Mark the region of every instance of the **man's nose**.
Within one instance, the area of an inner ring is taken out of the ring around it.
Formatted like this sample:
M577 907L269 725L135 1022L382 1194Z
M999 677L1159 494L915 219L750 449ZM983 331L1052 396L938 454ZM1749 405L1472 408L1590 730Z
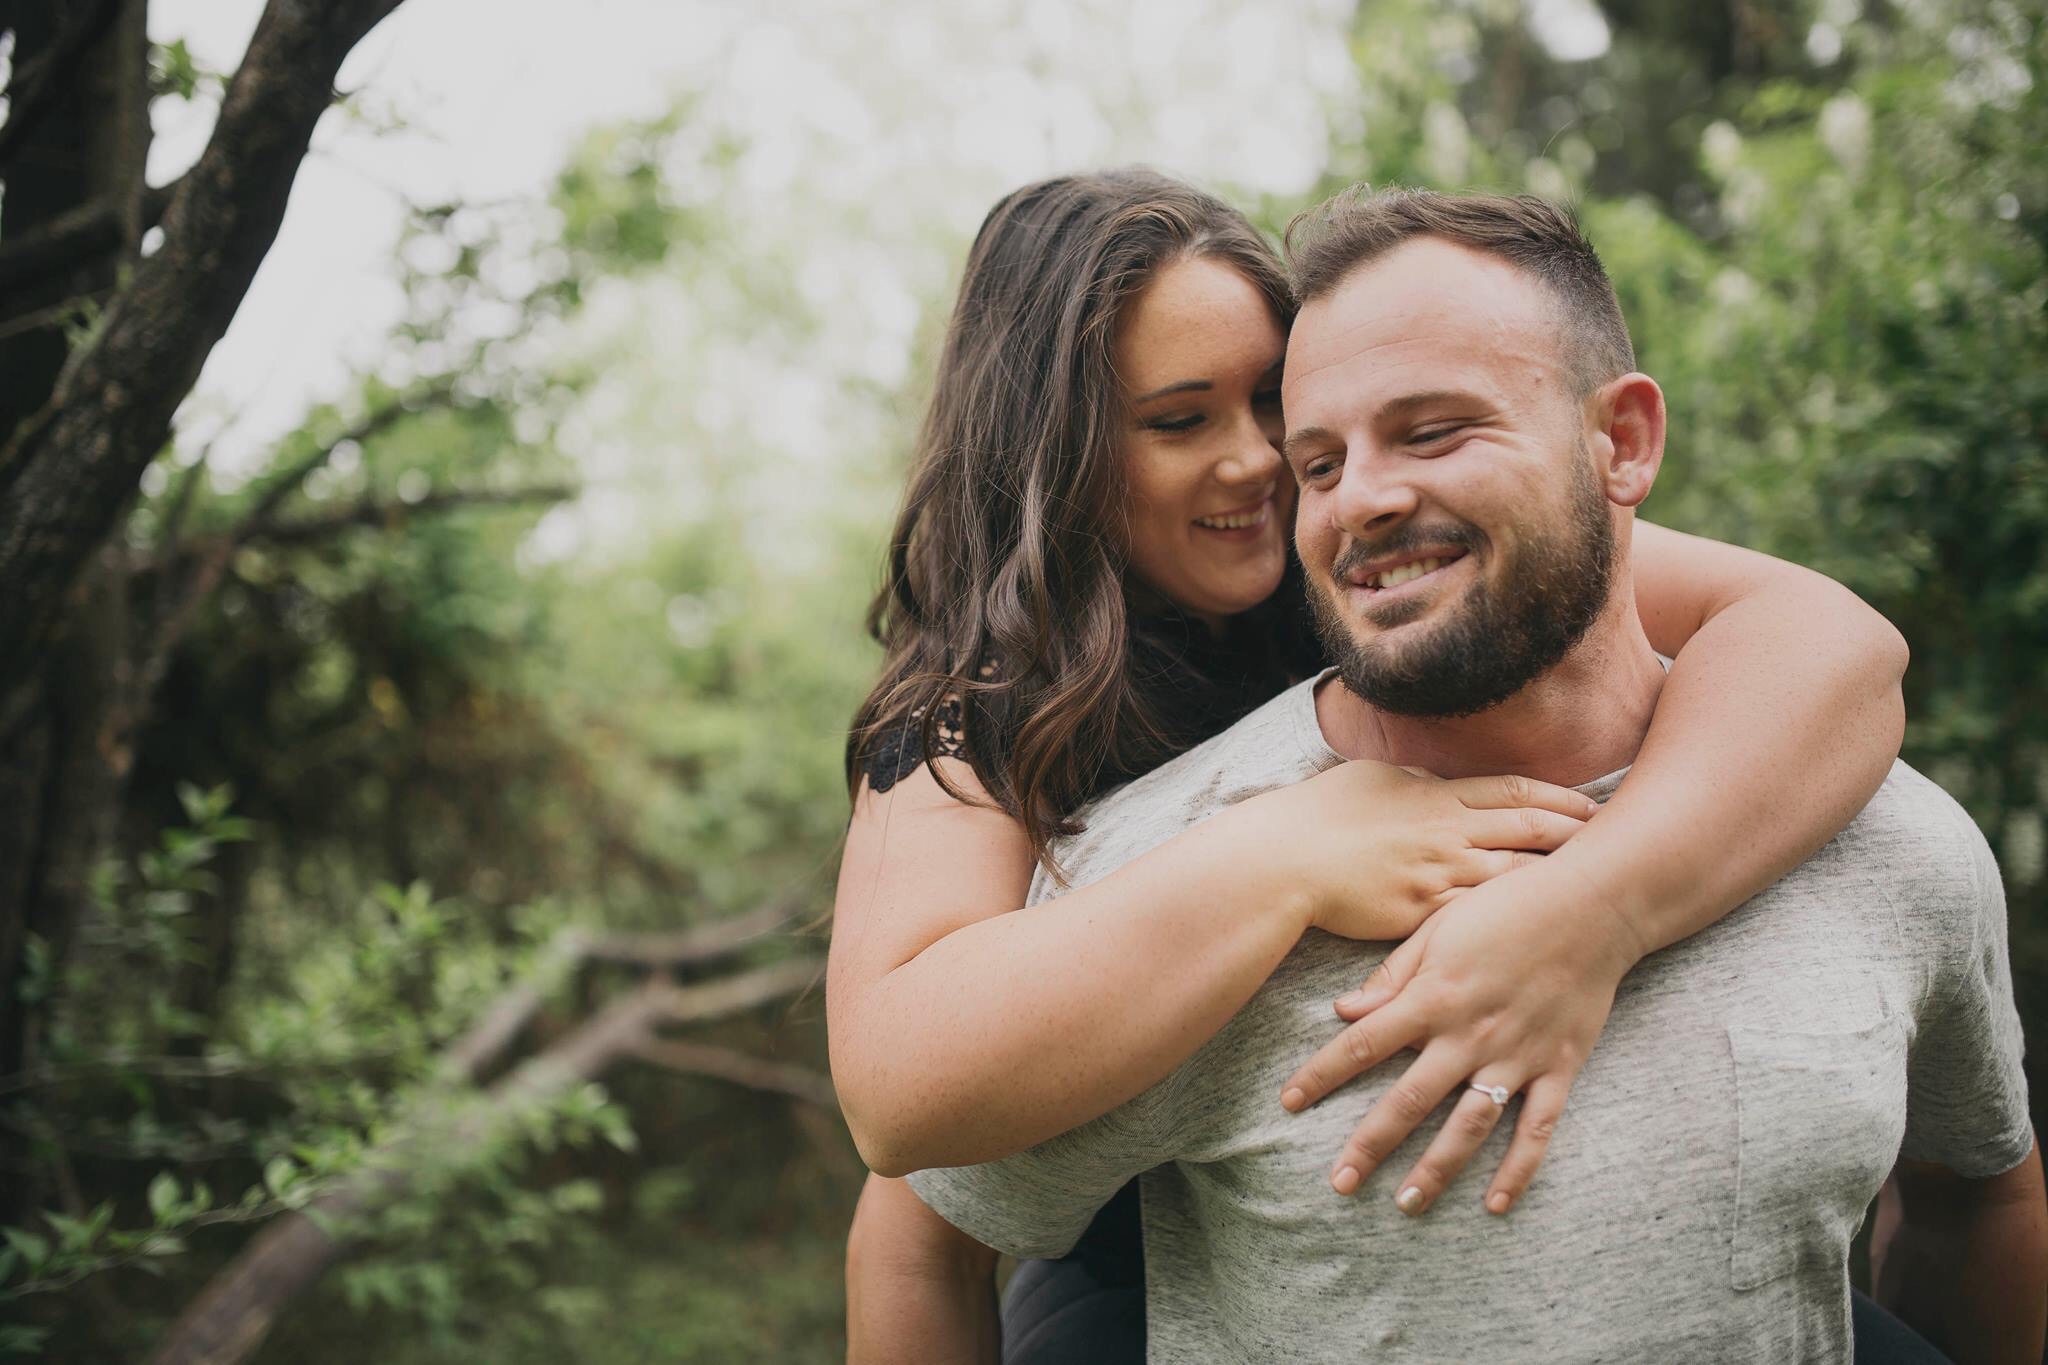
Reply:
M1368 451L1349 455L1328 505L1330 515L1340 528L1356 538L1369 538L1414 515L1419 505L1419 493L1407 476L1403 461Z

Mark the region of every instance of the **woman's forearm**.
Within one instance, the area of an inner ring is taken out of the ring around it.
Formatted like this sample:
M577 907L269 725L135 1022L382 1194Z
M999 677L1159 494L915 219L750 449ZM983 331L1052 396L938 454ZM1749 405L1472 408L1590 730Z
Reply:
M1800 570L1716 610L1678 651L1638 758L1620 789L1584 833L1550 857L1556 871L1590 888L1597 902L1622 912L1617 932L1630 936L1636 958L1691 935L1790 871L1844 827L1879 788L1899 748L1905 719L1899 683L1907 661L1904 643L1886 621L1837 584Z
M864 1158L882 1175L999 1158L1116 1107L1164 1076L1218 1030L1256 990L1308 927L1312 913L1281 860L1256 854L1276 838L1263 813L1248 803L1164 844L1103 880L1050 901L964 926L833 1004L835 1081Z
M943 1222L900 1181L871 1177L864 1188L849 1237L846 1264L848 1365L882 1365L907 1359L944 1365L995 1365L999 1357L999 1333L993 1279L996 1255Z

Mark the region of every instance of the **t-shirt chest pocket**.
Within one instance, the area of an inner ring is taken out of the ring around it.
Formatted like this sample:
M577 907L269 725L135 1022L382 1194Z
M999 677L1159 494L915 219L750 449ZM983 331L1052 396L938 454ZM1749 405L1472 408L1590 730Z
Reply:
M1892 1169L1904 1135L1906 1102L1906 1041L1898 1021L1882 1013L1876 1023L1850 1032L1798 1032L1743 1026L1729 1027L1737 1094L1739 1143L1736 1200L1731 1235L1731 1283L1736 1290L1752 1289L1807 1264L1841 1264L1866 1207Z

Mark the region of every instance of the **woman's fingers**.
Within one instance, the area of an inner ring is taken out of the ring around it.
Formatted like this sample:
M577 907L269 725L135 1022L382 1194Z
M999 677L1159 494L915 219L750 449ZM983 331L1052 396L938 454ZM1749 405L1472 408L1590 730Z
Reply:
M1431 1047L1388 1089L1360 1123L1340 1153L1331 1174L1332 1188L1342 1196L1354 1193L1468 1073L1461 1060L1453 1060L1449 1048Z
M1322 1099L1338 1087L1416 1041L1425 1029L1420 1009L1396 1003L1348 1026L1319 1050L1291 1076L1283 1088L1281 1103L1289 1111L1299 1111Z
M1426 920L1417 931L1393 950L1357 989L1337 998L1334 1004L1335 1012L1347 1021L1355 1021L1394 999L1413 977L1422 960L1435 920Z
M1474 1084L1503 1085L1499 1093L1505 1100L1515 1088L1495 1077L1481 1076L1467 1079L1464 1092L1443 1127L1398 1187L1394 1203L1404 1213L1415 1217L1430 1208L1451 1182L1462 1172L1498 1124L1506 1107L1491 1096L1471 1088Z
M1545 1156L1557 1123L1563 1112L1571 1081L1546 1075L1529 1085L1518 1123L1508 1151L1493 1179L1486 1197L1486 1207L1493 1213L1504 1214L1518 1202L1531 1183Z
M1515 869L1530 865L1548 856L1544 852L1521 850L1487 849L1472 849L1458 859L1451 871L1460 884L1448 889L1444 897L1447 904L1459 891L1481 884Z
M1469 844L1478 848L1553 851L1585 827L1585 820L1532 806L1507 809L1479 809L1467 811L1459 824Z
M1598 809L1598 804L1584 794L1571 789L1513 774L1457 779L1447 784L1462 804L1473 809L1500 809L1518 807L1538 807L1578 819L1590 818Z

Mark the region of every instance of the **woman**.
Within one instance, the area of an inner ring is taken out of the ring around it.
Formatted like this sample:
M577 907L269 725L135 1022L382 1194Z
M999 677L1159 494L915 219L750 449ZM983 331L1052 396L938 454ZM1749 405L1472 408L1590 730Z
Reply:
M1276 259L1247 221L1215 199L1152 173L1133 171L1052 180L1011 194L990 213L971 252L873 626L888 652L882 678L857 717L847 757L854 804L837 899L827 997L834 1075L854 1137L874 1170L849 1249L850 1314L856 1357L946 1359L993 1349L989 1264L886 1176L1006 1155L1107 1111L1170 1072L1228 1020L1310 925L1360 939L1402 938L1450 899L1512 907L1483 960L1440 962L1419 943L1353 1016L1415 977L1433 980L1427 1048L1526 1078L1524 1115L1487 1205L1504 1213L1527 1185L1623 973L1646 953L1698 930L1783 874L1843 826L1880 784L1900 739L1903 645L1891 628L1834 583L1757 555L1639 525L1634 558L1646 631L1675 662L1630 781L1595 821L1577 793L1512 779L1449 782L1361 762L1244 802L1097 883L1022 911L1032 871L1088 799L1201 741L1315 667L1287 542L1294 490L1279 457L1278 377L1291 305ZM1129 1342L1133 1248L1069 1258L1084 1281L1106 1279ZM1448 1131L1430 1146L1427 1204L1472 1155ZM1129 1237L1131 1212L1112 1205L1103 1235ZM1068 1301L1057 1268L1026 1282ZM1114 1328L1091 1320L1085 1336L1106 1345Z

